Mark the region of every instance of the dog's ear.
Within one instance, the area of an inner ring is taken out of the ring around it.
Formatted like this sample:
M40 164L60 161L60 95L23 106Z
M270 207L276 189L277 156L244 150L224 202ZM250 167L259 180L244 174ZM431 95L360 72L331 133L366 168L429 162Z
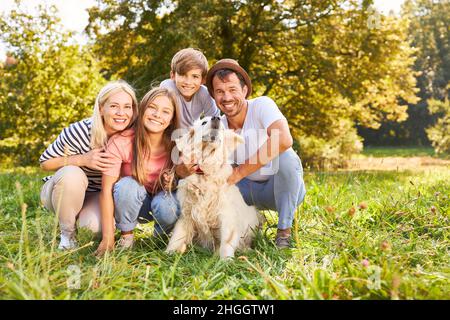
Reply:
M190 127L189 132L188 132L180 137L180 138L175 139L175 143L177 147L180 152L185 153L186 151L186 147L190 145L190 141L194 134L194 129Z
M225 137L224 142L225 140L225 146L226 150L230 153L234 151L237 147L239 144L244 143L244 139L239 135L234 132L230 129L227 129L225 132Z

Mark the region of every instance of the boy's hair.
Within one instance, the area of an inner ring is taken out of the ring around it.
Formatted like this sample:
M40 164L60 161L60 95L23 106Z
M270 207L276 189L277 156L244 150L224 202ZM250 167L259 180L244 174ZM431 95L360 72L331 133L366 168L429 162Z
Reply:
M186 48L177 52L173 57L171 63L171 72L180 74L181 75L185 75L189 71L193 69L197 68L201 69L202 73L202 78L205 78L208 70L208 62L204 54L200 51L196 49L190 48Z

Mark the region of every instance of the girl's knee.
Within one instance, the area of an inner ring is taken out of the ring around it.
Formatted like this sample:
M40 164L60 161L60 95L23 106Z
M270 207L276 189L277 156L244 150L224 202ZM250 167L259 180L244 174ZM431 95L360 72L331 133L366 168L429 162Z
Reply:
M117 181L114 185L113 190L114 193L121 191L123 192L132 189L130 190L138 188L140 185L134 178L130 176L126 176Z
M113 191L113 196L115 205L119 205L124 204L131 201L132 202L136 201L136 199L143 200L141 198L145 197L146 192L144 187L137 182L136 180L129 176L122 178L114 184Z
M154 217L160 224L169 225L173 225L177 220L180 214L180 209L178 201L175 195L159 193L153 199L151 203L151 207L152 213Z

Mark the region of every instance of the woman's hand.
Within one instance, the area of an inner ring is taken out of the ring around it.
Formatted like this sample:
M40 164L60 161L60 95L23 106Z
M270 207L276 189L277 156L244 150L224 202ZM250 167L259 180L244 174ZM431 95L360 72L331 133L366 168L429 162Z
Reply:
M91 150L83 155L81 166L85 166L98 171L104 172L113 167L117 160L114 156L107 152L106 152L101 148L97 148Z
M115 246L114 239L102 239L97 249L94 254L95 254L96 257L102 257L106 252L110 252L113 251Z

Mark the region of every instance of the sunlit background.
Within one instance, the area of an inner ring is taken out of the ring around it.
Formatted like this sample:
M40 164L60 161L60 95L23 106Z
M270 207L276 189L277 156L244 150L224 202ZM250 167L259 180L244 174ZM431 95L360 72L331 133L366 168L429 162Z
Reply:
M27 9L33 12L33 8L40 4L55 5L58 10L58 14L61 20L66 29L79 33L76 39L81 43L84 43L84 38L81 34L88 22L88 14L86 9L94 5L96 0L63 0L65 1L57 0L23 0L22 2ZM398 13L404 0L375 0L375 5L377 9L386 14L392 11ZM14 0L2 0L0 4L0 13L7 13L15 7ZM5 46L0 41L0 60L5 60Z

